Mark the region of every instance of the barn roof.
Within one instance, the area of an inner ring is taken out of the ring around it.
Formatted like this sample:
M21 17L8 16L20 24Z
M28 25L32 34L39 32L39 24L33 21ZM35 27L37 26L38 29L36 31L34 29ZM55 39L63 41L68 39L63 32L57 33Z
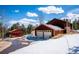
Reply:
M17 31L21 31L21 29L15 29L8 32L11 32L9 33Z
M54 18L55 19L53 19L46 24L51 24L51 23L56 21L60 21L64 23L66 23L66 21Z
M64 30L60 27L49 24L42 24L52 29L57 30Z
M73 25L69 22L66 22L66 21L54 18L54 19L48 22L47 24L52 24L53 25L58 26L64 29L67 25L68 24L71 28L72 26Z
M44 26L50 29L55 30L64 30L62 28L54 25L48 24L43 24L39 25L36 29L41 29L42 30L41 26Z

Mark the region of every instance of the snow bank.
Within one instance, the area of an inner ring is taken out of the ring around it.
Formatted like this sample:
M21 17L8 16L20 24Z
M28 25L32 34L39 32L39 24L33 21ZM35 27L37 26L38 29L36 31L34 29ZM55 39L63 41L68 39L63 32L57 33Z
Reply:
M75 30L78 32L79 32L79 30Z
M75 32L79 33L79 30L73 30L73 32Z
M11 54L41 54L39 53L46 54L65 54L69 52L68 49L68 44L70 49L71 48L74 46L79 46L79 34L74 34L72 35L65 35L62 37L57 39L53 39L53 38L48 40L42 41L38 41L31 43L32 44L28 46L15 51L10 53ZM67 44L67 42L68 42L68 43Z

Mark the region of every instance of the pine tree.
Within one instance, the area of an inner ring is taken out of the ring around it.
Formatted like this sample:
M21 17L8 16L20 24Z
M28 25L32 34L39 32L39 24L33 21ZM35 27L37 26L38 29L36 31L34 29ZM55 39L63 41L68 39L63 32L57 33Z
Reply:
M15 29L19 29L20 28L20 24L19 23L15 23L17 24L13 24L11 27L11 30Z
M75 22L74 20L72 24L74 30L77 30L78 28L77 20L75 18Z
M22 29L24 36L26 33L26 26L25 28L24 24L21 25L21 31Z
M27 28L27 33L30 34L33 28L33 27L30 23Z

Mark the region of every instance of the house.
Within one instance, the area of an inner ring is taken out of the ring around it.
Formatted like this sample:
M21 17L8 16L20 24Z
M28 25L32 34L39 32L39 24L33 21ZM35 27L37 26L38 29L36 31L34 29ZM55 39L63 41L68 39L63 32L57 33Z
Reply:
M20 29L16 29L9 31L9 36L12 37L19 37L23 35L23 31Z
M58 26L64 29L64 32L67 33L71 31L72 29L72 24L68 22L61 20L55 18L55 19L52 20L47 23L47 24L51 24L57 26Z
M37 27L36 27L35 31L35 35L39 37L41 37L48 38L59 34L63 34L69 32L67 31L71 31L72 27L71 23L61 20L57 19L54 19L50 21L46 24L42 24Z

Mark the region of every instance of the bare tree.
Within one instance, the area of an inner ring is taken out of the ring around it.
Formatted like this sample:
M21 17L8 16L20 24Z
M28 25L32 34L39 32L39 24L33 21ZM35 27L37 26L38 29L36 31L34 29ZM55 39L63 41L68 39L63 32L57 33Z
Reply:
M38 18L37 19L39 22L39 24L43 24L44 22L44 18L43 14L39 14Z

